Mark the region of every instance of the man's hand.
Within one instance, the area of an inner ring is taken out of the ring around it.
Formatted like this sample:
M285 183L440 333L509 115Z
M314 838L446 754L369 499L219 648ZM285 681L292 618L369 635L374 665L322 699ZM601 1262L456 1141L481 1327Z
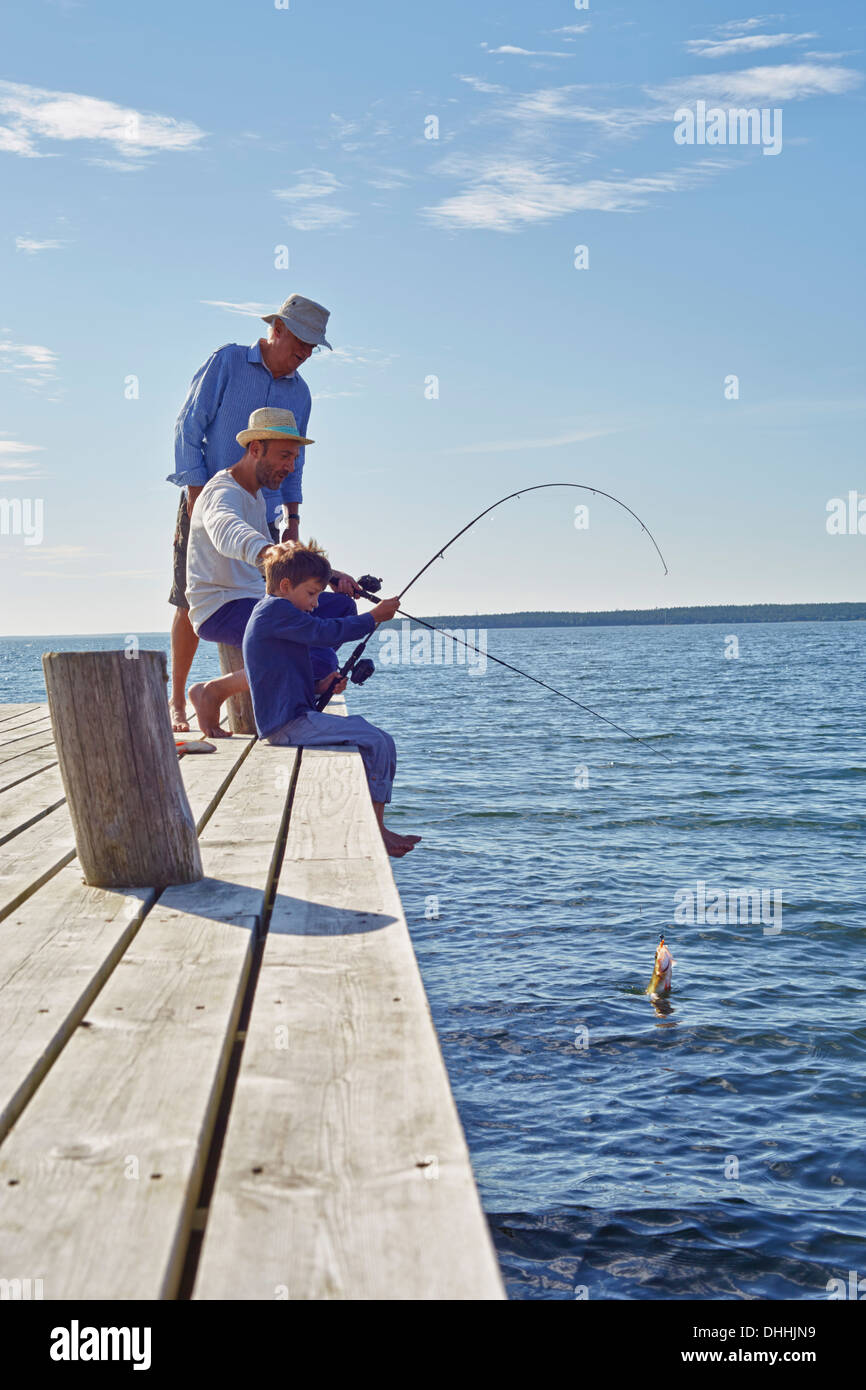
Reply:
M339 677L339 672L336 671L316 682L315 689L317 694L323 694L327 691L334 680ZM342 677L337 680L337 683L331 694L335 695L343 692L347 685L347 677Z
M371 614L377 624L390 620L394 617L399 608L400 599L399 596L390 599L382 600L370 610Z
M271 552L276 550L277 547L273 545L266 545L259 553L256 562L257 567L263 571L264 564Z
M353 598L358 596L361 592L360 587L352 577L345 573L334 570L332 570L332 576L329 582L334 591L348 596Z

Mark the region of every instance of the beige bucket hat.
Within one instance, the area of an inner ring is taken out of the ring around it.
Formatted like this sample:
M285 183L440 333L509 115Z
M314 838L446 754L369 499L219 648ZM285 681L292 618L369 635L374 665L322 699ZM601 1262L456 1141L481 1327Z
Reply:
M302 445L313 444L314 440L302 436L299 432L294 414L290 410L272 407L265 407L254 410L250 415L247 428L236 435L237 442L243 446L254 440L277 439L290 440Z
M331 348L324 335L330 312L324 306L293 292L276 312L262 317L264 321L270 324L277 318L281 319L295 336L305 343Z

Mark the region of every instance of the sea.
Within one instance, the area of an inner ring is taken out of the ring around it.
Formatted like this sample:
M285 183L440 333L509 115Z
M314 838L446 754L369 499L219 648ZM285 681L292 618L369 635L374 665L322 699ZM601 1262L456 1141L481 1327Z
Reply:
M433 651L419 638L387 646L382 628L368 646L377 674L348 695L351 710L390 730L398 744L398 771L389 823L424 838L394 870L508 1295L513 1300L825 1300L854 1273L866 1292L866 986L864 982L866 781L863 692L866 625L862 621L636 627L460 630L484 654L460 663L450 641ZM0 641L0 703L43 699L41 652L123 646L123 636L17 638ZM670 997L653 999L646 992L661 932L675 959ZM494 655L557 688L584 709L494 663ZM203 644L193 675L217 674L213 651ZM167 634L138 634L142 647L167 649Z

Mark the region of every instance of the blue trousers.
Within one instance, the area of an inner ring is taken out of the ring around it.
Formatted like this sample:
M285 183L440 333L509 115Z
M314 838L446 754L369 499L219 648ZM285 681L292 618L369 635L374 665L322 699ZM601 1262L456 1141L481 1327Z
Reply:
M311 710L282 726L265 740L272 745L304 747L330 747L347 745L357 747L363 761L372 799L377 802L390 802L396 767L396 747L392 737L360 716L339 716Z

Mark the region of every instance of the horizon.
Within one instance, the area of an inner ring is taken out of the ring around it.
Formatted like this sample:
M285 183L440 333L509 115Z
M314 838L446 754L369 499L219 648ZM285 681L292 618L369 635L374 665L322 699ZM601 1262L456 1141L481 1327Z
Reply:
M442 621L470 616L488 618L521 617L540 615L583 616L601 616L629 613L637 614L672 611L671 606L661 605L653 608L628 608L599 610L549 609L511 610L499 612L488 612L441 614L418 614L419 618L431 621L435 619ZM866 608L866 600L828 600L786 604L751 603L747 604L721 603L676 606L673 611L696 611L721 608L740 609L763 607L793 608L810 607L836 607L843 605ZM86 638L91 637L125 637L131 635L120 628L114 631L58 631L47 633L28 633L0 634L0 641L66 637ZM169 637L169 628L140 629L143 635ZM809 618L787 619L790 623L821 621ZM725 620L708 621L706 625L720 626ZM834 621L865 621L865 618L839 619ZM380 626L384 628L399 621L395 618ZM414 621L401 614L401 621ZM767 620L768 626L775 620ZM755 626L763 625L759 621Z

